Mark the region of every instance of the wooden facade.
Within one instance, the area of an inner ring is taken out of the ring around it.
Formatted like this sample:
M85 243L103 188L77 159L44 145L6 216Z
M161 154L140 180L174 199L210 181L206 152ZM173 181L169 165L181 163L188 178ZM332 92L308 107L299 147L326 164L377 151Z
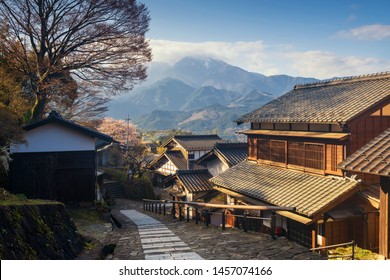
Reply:
M61 201L66 203L70 202L89 201L95 200L96 166L95 151L78 151L76 152L61 152L39 153L15 153L12 155L11 170L11 192L24 194L30 198L36 198Z
M238 123L250 122L251 128L240 133L247 135L248 147L248 162L255 162L260 166L269 166L276 170L289 169L295 172L301 172L326 177L332 176L337 180L343 180L346 174L338 165L344 160L390 126L390 73L385 73L337 80L297 86L292 91L272 102L239 118ZM301 217L294 216L289 213L280 213L280 225L285 229L287 237L308 247L326 246L355 240L358 246L377 251L381 243L388 244L386 229L379 235L379 227L384 227L388 230L388 189L381 186L381 212L359 193L339 196L314 216ZM230 174L213 179L218 188L240 189L247 203L256 204L252 197L262 197L262 193L257 194L254 179L242 178L244 187L246 179L254 186L248 191L234 185L237 180L230 180L235 174ZM350 172L348 176L358 175L351 180L358 179L361 191L365 186L379 183L380 175L355 173ZM318 191L313 184L311 194L301 195L300 199L305 200ZM266 201L282 201L279 193L273 198L271 193ZM264 175L265 181L275 180ZM262 182L258 181L258 187L262 190ZM260 171L255 173L263 177Z
M109 136L90 129L64 119L57 113L53 111L47 118L31 124L24 127L26 143L11 146L11 179L10 192L24 194L30 198L37 198L55 200L67 203L84 201L91 202L99 197L97 185L97 157L96 152L97 148L112 143L113 139Z

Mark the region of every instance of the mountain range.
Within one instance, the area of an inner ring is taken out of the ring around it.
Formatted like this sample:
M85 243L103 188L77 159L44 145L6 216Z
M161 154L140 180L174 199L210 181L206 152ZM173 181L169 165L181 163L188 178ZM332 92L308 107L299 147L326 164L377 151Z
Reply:
M205 58L185 57L177 62L172 66L162 63L151 63L148 70L148 78L146 82L129 92L115 98L110 102L108 115L115 118L124 118L128 116L143 130L155 130L179 128L197 133L206 133L210 131L217 131L224 138L235 138L234 132L240 129L234 122L239 116L261 106L293 88L297 84L314 82L319 80L312 78L294 77L283 75L266 76L261 74L250 72L222 61L211 58Z

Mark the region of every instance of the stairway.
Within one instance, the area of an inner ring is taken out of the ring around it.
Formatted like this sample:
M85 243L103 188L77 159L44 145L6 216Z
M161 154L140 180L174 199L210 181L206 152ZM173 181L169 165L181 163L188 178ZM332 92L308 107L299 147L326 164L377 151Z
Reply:
M118 182L114 181L104 181L103 186L104 189L108 192L111 197L116 198L126 198L125 192L124 191L122 187Z

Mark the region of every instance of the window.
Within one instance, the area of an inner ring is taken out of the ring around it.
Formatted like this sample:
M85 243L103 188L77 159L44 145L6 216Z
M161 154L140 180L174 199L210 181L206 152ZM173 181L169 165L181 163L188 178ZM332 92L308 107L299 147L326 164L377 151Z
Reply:
M269 139L257 139L257 160L269 161L277 163L281 163L304 167L305 168L324 170L324 158L325 160L324 151L324 145L322 144L293 141L267 140Z
M271 161L276 162L282 163L286 163L286 142L284 141L275 141L271 140L270 143L271 156Z
M288 141L288 163L293 165L304 166L304 161L305 147L303 142Z
M195 158L194 153L195 152L189 152L188 154L188 158L189 160L193 160Z
M324 145L319 144L315 144L305 143L305 167L316 169L324 169Z
M257 139L257 147L258 145L257 153L258 159L265 160L270 160L270 141L265 139Z

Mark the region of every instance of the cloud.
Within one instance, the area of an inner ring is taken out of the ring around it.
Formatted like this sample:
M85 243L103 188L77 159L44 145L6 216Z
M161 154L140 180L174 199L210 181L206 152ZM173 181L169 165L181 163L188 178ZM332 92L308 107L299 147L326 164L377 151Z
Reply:
M265 69L271 66L266 64L265 55L265 51L266 47L262 41L242 42L243 41L235 42L202 42L198 43L188 42L182 42L163 40L154 40L150 40L153 52L153 60L170 63L174 63L182 58L186 56L205 57L211 57L222 60L230 64L242 67L245 66L245 69L249 71L254 71L258 69Z
M263 41L243 42L201 42L197 43L160 40L151 40L151 43L154 59L152 60L172 64L186 56L210 57L222 60L230 64L244 69L248 71L269 75L285 74L293 76L313 77L323 79L339 76L350 76L382 72L390 70L390 61L374 57L342 56L334 53L317 50L300 51L296 50L290 45L267 45Z
M285 68L294 73L299 73L299 75L307 77L326 78L360 75L388 71L390 68L390 61L371 57L341 56L333 53L316 50L317 51L292 52L285 54L286 60L289 61Z
M367 25L352 29L339 31L335 34L334 38L348 39L367 40L380 40L389 39L390 37L390 25L372 24L374 25Z

